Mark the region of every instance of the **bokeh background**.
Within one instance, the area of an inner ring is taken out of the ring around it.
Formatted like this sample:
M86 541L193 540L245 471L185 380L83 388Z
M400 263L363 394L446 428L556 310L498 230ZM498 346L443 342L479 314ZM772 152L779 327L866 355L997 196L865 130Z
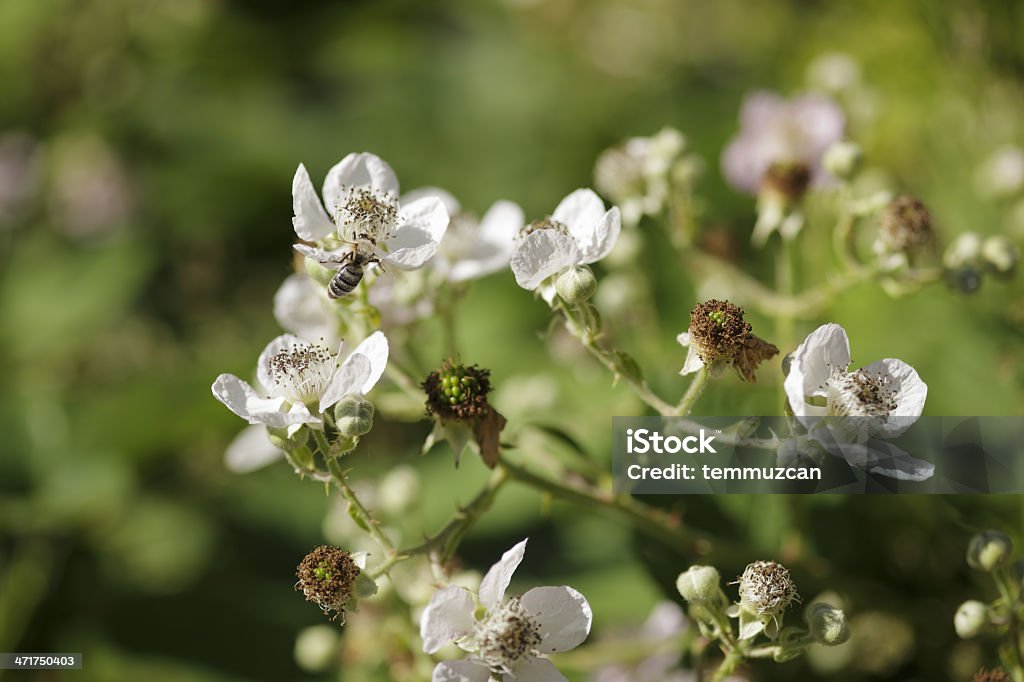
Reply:
M519 201L529 216L543 216L571 189L591 184L593 161L602 149L627 137L677 126L707 163L700 185L702 226L750 273L769 276L771 262L746 248L754 202L726 187L717 166L745 91L840 88L851 132L888 186L920 195L932 209L943 240L965 230L1024 236L1024 204L978 187L978 168L998 147L1024 143L1024 7L1002 1L830 3L648 0L240 1L218 0L7 0L0 10L0 651L80 651L87 669L77 673L0 673L3 679L176 680L393 679L387 658L375 659L372 643L347 648L341 670L303 671L292 655L297 632L323 618L293 590L293 566L332 531L333 499L280 464L242 477L225 470L222 452L243 424L210 396L209 385L220 371L248 376L262 345L280 332L271 313L271 295L291 269L290 180L303 161L316 181L348 151L374 151L394 165L405 187L444 186L477 212L499 197ZM845 663L799 661L749 670L753 680L961 680L995 655L989 643L958 643L950 619L961 600L992 594L962 560L968 536L991 525L1019 537L1024 508L1017 496L950 498L729 498L675 501L689 523L749 548L750 558L791 558L802 594L839 590L866 635ZM799 322L800 335L822 321L840 321L851 334L855 364L896 356L914 365L930 387L926 415L1015 415L1024 411L1024 286L990 280L971 298L937 285L914 297L891 299L871 284L846 292L824 318ZM482 570L525 534L532 537L522 580L572 584L589 596L597 614L596 635L637 624L668 591L665 582L693 559L634 537L619 520L580 512L512 486L464 544L464 565ZM609 417L643 408L573 347L541 339L548 314L504 272L479 283L466 299L457 330L464 357L493 370L496 405L512 418L556 424L599 458L607 458ZM358 481L410 462L421 477L419 511L405 519L404 538L435 530L486 475L473 457L456 471L445 449L417 456L428 422L389 422L386 409L354 464ZM699 291L656 229L642 224L647 286L634 305L660 313L658 333L638 324L616 335L664 394L679 395L684 352L675 342ZM779 413L778 363L771 363L755 388L729 378L711 386L697 410L705 414ZM807 285L828 274L827 237L815 237L811 226L802 257ZM427 322L414 338L423 357L441 361L436 328ZM855 73L824 69L821 54L852 56ZM825 573L799 568L827 559Z

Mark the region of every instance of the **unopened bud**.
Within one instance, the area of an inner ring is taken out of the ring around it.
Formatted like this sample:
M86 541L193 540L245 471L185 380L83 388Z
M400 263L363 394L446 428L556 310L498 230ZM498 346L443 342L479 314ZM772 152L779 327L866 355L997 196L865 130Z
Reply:
M981 255L988 268L998 275L1008 277L1013 274L1020 260L1020 251L1010 239L1004 235L994 235L985 239L981 248Z
M373 425L374 407L372 403L360 396L351 395L344 398L335 406L334 410L337 429L343 438L352 439L360 437L371 431Z
M973 568L983 571L990 572L1008 563L1013 550L1012 540L1004 533L994 530L990 530L972 537L969 543L967 553L967 562Z
M988 624L989 618L989 606L977 600L969 600L960 605L954 617L954 626L957 633L963 639L973 638L980 634Z
M694 565L678 576L676 583L677 588L681 596L689 602L705 602L714 599L720 592L720 575L717 569L711 566Z
M823 166L829 173L841 180L849 180L859 171L863 158L861 147L856 143L848 141L842 141L832 144L826 151L823 158Z
M590 268L584 265L579 265L567 269L558 276L555 283L555 287L559 297L571 305L575 306L584 303L595 293L597 286L597 280Z
M841 645L849 639L850 633L844 612L825 603L818 603L812 605L805 613L805 621L813 638L819 643L831 646Z

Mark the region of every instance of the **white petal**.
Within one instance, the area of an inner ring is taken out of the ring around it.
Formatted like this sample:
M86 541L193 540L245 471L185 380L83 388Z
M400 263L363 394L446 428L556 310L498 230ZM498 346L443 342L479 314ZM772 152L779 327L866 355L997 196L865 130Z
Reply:
M901 434L921 416L927 397L927 387L913 367L898 359L884 359L864 367L862 371L868 375L886 377L895 393L896 408L892 413L895 417L885 430L887 437L893 437Z
M580 255L574 240L553 230L543 229L529 234L521 240L512 256L510 264L518 285L524 289L535 290L542 281L555 274L578 263Z
M446 232L450 218L449 213L443 201L436 197L423 197L407 205L403 204L400 209L397 232L409 227L425 232L430 235L432 241L439 242Z
M285 401L281 398L261 398L250 385L234 375L221 374L212 386L213 395L234 413L252 424L264 424L271 427L278 428L296 424L307 423L311 421L308 414L284 412L282 408Z
M503 682L567 682L567 678L560 672L550 660L539 658L526 658L514 666L513 670L511 675L505 674Z
M884 440L870 439L864 444L852 443L835 440L835 447L848 463L878 475L885 476L899 480L920 481L929 479L934 474L934 465L926 461L914 458L900 448Z
M438 663L433 672L431 682L488 682L491 678L489 670L483 666L468 660L457 660Z
M340 253L326 251L317 247L313 247L303 244L293 244L293 248L298 252L307 257L321 264L328 263L339 263L343 261L343 255Z
M435 592L421 617L420 632L424 651L429 654L434 653L447 643L471 633L474 626L473 613L475 606L471 593L463 587L451 585Z
M480 239L499 245L507 245L510 252L515 237L521 230L525 223L524 214L522 208L512 201L500 200L494 203L483 216L478 227Z
M694 373L705 367L699 353L694 346L689 346L684 365L680 372L681 375L686 375Z
M532 589L522 596L520 604L538 621L542 640L537 649L543 653L549 653L567 651L574 648L583 642L589 634L593 618L591 608L585 597L577 591L567 586L559 587L541 587Z
M292 334L285 334L277 337L268 343L260 355L257 364L257 377L260 384L264 387L268 389L273 386L273 381L270 374L269 363L270 358L283 351L288 350L297 346L309 345L298 337Z
M500 603L511 580L513 574L523 559L528 539L524 539L503 554L502 558L490 568L482 580L479 591L479 600L481 605L490 610Z
M437 243L432 241L424 241L417 246L401 247L395 248L396 243L394 239L387 241L388 246L396 249L381 255L381 261L385 264L400 270L414 270L420 268L437 253ZM421 237L426 233L420 233Z
M357 567L361 569L365 569L367 564L367 560L370 553L364 551L362 552L356 552L352 553L350 557Z
M287 277L274 295L273 306L274 317L283 328L310 342L314 342L322 338L329 339L334 335L334 326L326 311L321 292L322 287L306 274L296 273Z
M334 223L330 219L324 209L304 165L300 164L294 176L292 189L293 199L293 226L296 233L301 239L312 242L319 242L333 233L336 229Z
M348 155L340 162L330 169L325 179L323 190L323 199L329 214L334 215L340 205L344 203L349 191L354 188L364 188L397 198L400 189L396 175L389 165L377 156L369 153L353 153Z
M389 355L389 347L388 340L382 332L376 331L365 339L354 349L353 354L359 354L365 356L371 362L371 371L360 390L362 394L367 394L379 380L385 370Z
M831 323L820 327L810 334L798 348L794 354L789 371L784 383L784 388L794 414L798 417L808 415L806 397L826 395L825 387L834 368L846 369L850 363L850 354L849 341L846 333L840 325Z
M597 224L605 213L604 203L592 189L577 189L562 200L556 208L552 215L553 219L565 225L573 236L578 240L582 237L584 242L588 241Z
M406 193L400 197L400 205L405 206L425 197L438 198L443 202L448 213L451 217L461 212L461 206L458 200L449 192L441 188L429 186L414 189Z
M344 397L348 395L361 394L361 389L369 377L373 368L370 359L361 354L353 353L346 360L335 372L329 384L320 399L319 411L324 412Z
M226 468L234 473L243 474L260 469L281 458L283 453L280 449L271 444L265 427L261 425L252 425L243 429L229 445L225 453L225 462Z
M591 239L587 242L581 242L579 236L576 241L580 247L582 263L590 263L597 262L605 257L612 251L621 231L621 215L618 207L614 207L603 215L591 233Z

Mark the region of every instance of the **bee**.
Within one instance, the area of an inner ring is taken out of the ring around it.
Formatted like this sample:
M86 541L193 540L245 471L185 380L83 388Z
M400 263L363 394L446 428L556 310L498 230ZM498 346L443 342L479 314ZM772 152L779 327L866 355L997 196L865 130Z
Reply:
M340 255L296 244L296 249L327 267L336 266L336 272L327 286L328 295L332 300L343 298L349 294L357 287L364 277L364 270L367 265L374 264L380 265L381 261L377 256L360 251L356 245L348 251Z

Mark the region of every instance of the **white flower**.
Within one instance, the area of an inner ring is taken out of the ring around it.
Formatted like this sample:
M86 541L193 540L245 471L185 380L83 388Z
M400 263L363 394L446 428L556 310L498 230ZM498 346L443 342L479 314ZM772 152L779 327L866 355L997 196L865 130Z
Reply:
M620 206L624 222L628 225L636 225L643 215L656 215L664 209L669 195L671 169L686 149L686 140L680 132L672 128L665 128L650 137L632 137L622 144L606 150L600 155L595 165L595 183L599 191Z
M878 474L905 480L924 480L931 476L934 468L931 464L911 457L895 446L878 440L898 437L921 416L927 395L927 386L912 367L899 359L883 359L852 372L848 369L851 362L849 342L845 329L836 324L826 324L811 333L795 351L784 386L793 414L826 449L843 456L851 464Z
M287 277L274 295L273 308L274 317L283 329L307 341L314 342L320 340L332 347L341 340L338 335L338 320L331 310L332 303L326 294L325 288L308 275L303 273L295 273Z
M293 182L293 226L300 239L327 247L336 247L335 237L343 243L358 244L362 251L373 251L385 266L392 265L399 269L414 269L423 266L435 253L448 225L449 217L443 202L436 197L426 197L407 203L399 202L399 183L392 168L377 156L367 153L353 153L331 168L326 177L323 188L324 205L320 201L304 166L298 166Z
M402 202L407 203L427 197L438 197L445 205L451 220L444 237L441 241L437 255L431 262L431 269L450 282L462 282L481 278L499 271L508 266L516 239L524 224L523 210L516 204L505 200L496 201L480 219L470 213L463 211L457 199L445 190L430 187L414 190L402 197Z
M584 641L590 632L592 613L587 600L570 586L533 588L521 596L506 599L505 594L514 572L522 560L526 544L525 540L512 547L484 576L477 595L460 586L451 585L436 592L422 614L420 629L424 651L433 654L452 641L470 654L466 659L441 662L434 668L432 682L486 682L493 677L507 682L558 682L566 679L544 655L573 649Z
M554 289L549 280L554 276L570 268L599 261L611 251L621 230L620 210L615 206L606 211L603 202L591 189L579 189L564 198L549 218L527 225L517 243L511 259L511 266L517 282L524 289L541 291L542 296L550 303L554 296Z
M322 425L322 413L346 396L366 394L375 385L384 371L388 354L388 340L379 332L375 332L361 343L342 363L339 356L320 343L311 343L289 334L279 336L269 343L260 356L257 367L258 384L265 390L264 395L235 375L221 374L211 386L214 396L236 414L252 424L261 424L271 428L286 428L290 436L305 424Z

